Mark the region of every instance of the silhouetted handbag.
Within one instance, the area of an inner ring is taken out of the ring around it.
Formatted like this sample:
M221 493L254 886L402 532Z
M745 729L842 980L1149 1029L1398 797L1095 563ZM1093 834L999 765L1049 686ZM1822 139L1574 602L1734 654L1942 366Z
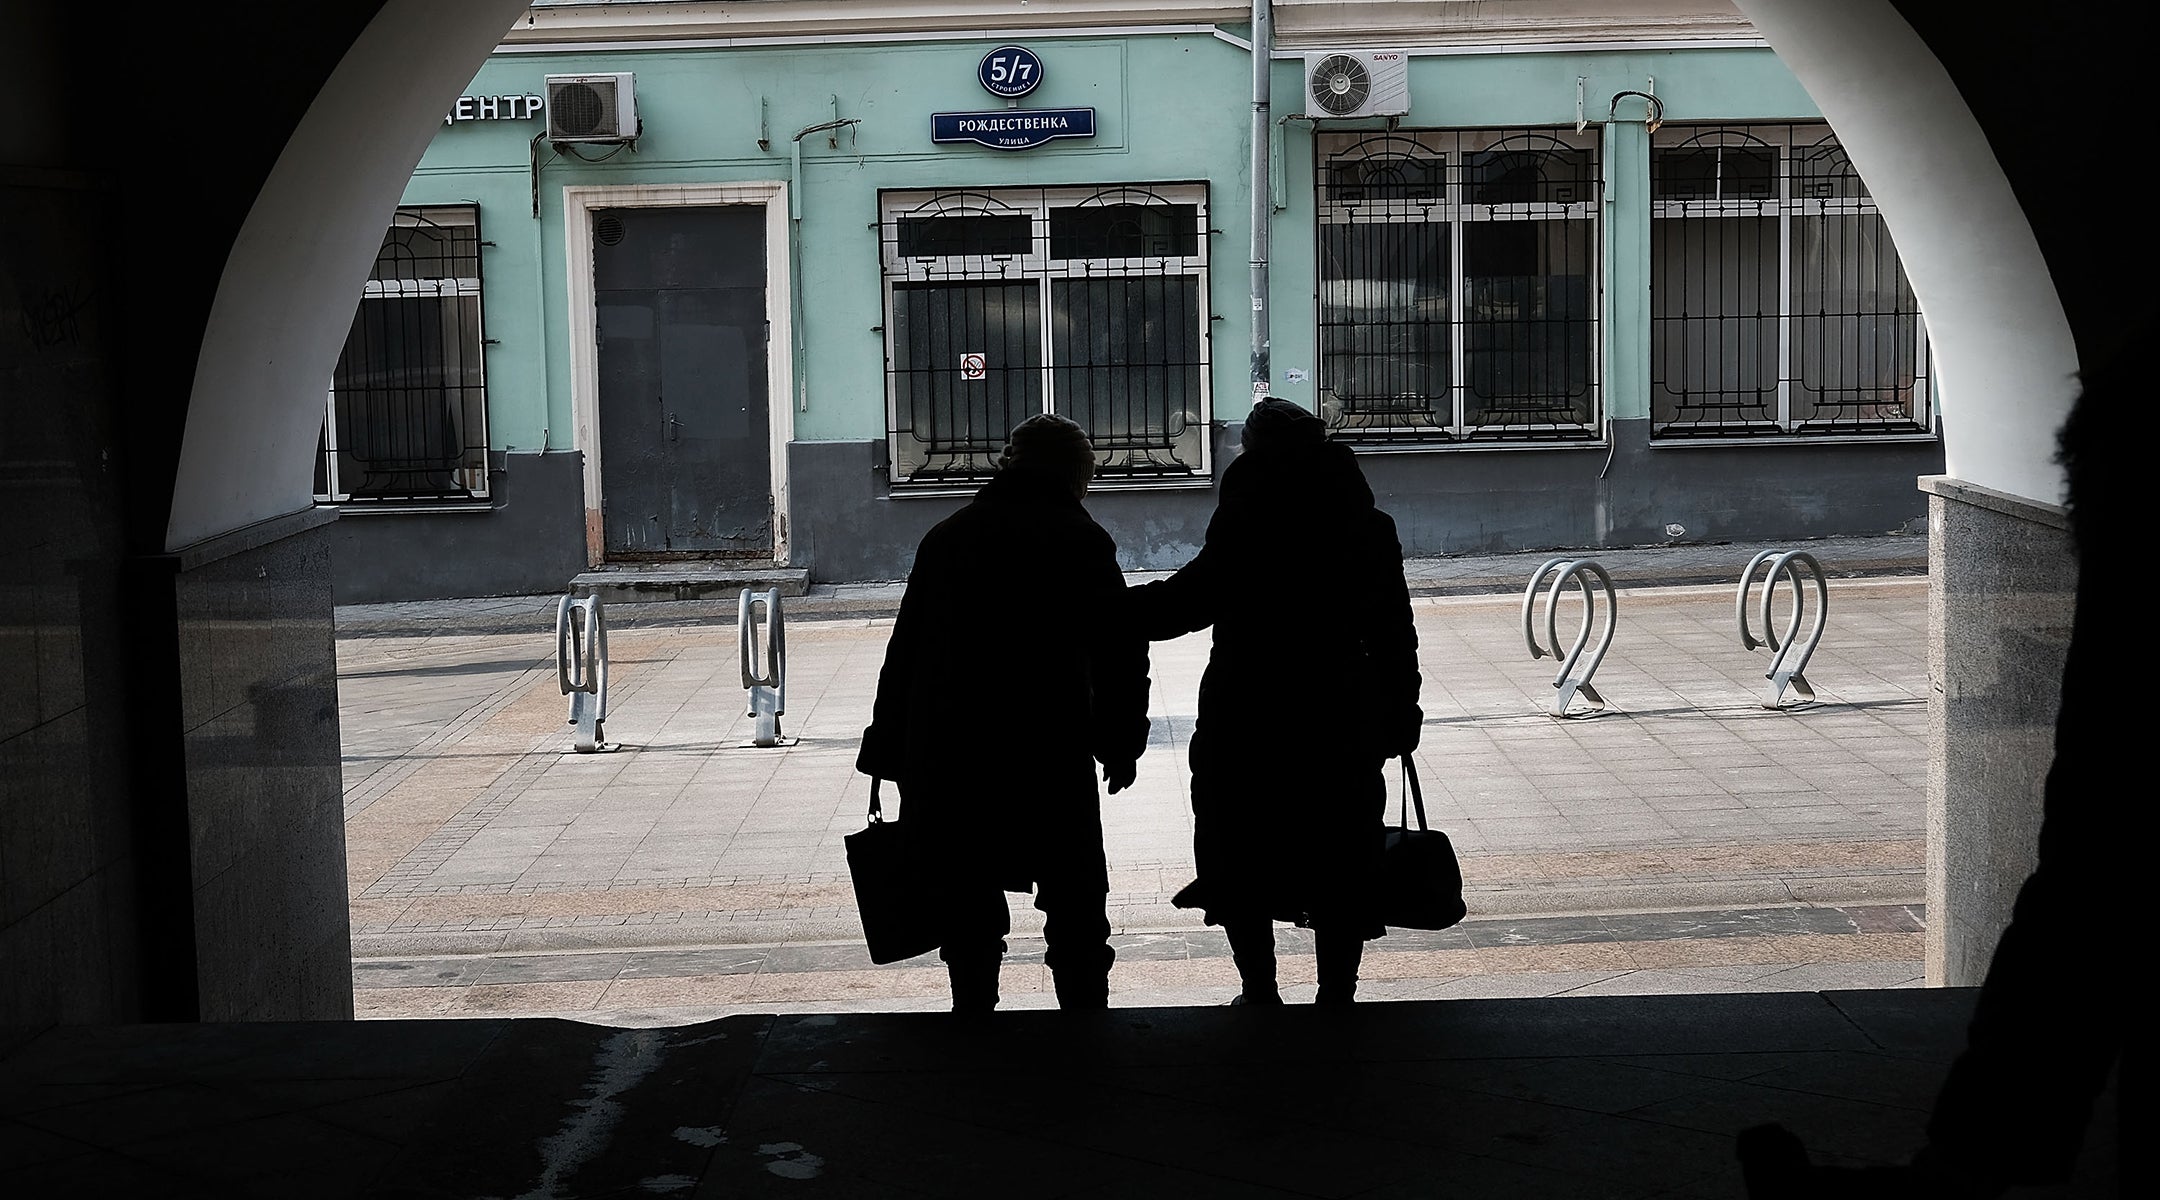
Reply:
M1386 829L1382 877L1382 923L1388 927L1436 930L1448 928L1460 922L1466 914L1460 865L1447 834L1428 827L1419 780L1407 756L1402 759L1404 783L1403 809L1397 826ZM1417 826L1410 829L1407 815L1414 804Z
M901 821L884 819L880 799L880 779L872 778L867 828L843 838L854 891L869 953L873 963L884 964L908 959L938 948L934 902L915 874Z

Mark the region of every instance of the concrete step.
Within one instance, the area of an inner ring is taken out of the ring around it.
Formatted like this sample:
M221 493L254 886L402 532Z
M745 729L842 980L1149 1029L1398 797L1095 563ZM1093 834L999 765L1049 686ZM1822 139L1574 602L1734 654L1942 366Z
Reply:
M579 596L597 596L605 603L624 603L709 600L734 600L745 588L760 592L777 588L783 596L802 596L810 586L808 568L746 563L736 560L687 560L653 563L611 564L577 575L570 581L570 593Z

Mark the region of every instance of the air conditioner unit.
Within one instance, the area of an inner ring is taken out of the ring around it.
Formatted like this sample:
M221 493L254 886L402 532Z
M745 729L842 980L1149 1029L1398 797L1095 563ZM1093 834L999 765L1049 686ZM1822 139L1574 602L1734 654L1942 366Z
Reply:
M546 112L546 139L551 142L584 142L615 143L633 141L639 134L632 72L588 75L549 75L545 77Z
M1336 51L1305 54L1306 117L1317 119L1405 116L1410 111L1408 80L1408 55L1401 51Z

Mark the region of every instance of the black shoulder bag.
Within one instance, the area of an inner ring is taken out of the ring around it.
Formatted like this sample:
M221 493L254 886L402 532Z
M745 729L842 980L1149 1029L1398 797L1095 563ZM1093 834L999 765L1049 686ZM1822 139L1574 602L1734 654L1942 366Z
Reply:
M880 799L880 780L873 776L866 828L843 838L857 904L871 961L882 965L915 957L940 946L930 891L917 881L900 820L884 820Z
M1382 923L1391 927L1437 930L1452 927L1465 917L1461 870L1450 840L1444 832L1428 828L1419 780L1407 754L1402 760L1404 783L1403 807L1397 825L1386 830L1383 869ZM1408 827L1409 808L1415 805L1417 828Z

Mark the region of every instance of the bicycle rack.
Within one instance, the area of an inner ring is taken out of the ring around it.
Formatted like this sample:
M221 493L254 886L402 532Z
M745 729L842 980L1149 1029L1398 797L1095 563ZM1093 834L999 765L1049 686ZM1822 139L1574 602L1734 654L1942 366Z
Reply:
M1587 707L1576 716L1591 717L1606 709L1606 703L1590 681L1613 641L1617 615L1617 597L1611 578L1602 565L1593 560L1562 557L1548 559L1533 574L1523 596L1522 627L1533 660L1550 655L1562 663L1552 685L1556 690L1549 713L1555 717L1569 717L1568 708L1579 693ZM1559 649L1557 610L1558 598L1571 580L1581 592L1584 605L1582 621L1571 648L1563 655ZM1593 575L1606 596L1606 616L1595 647L1584 660L1598 606L1592 583ZM1532 619L1538 591L1548 575L1553 576L1544 607L1545 642L1541 645Z
M1826 576L1818 561L1806 552L1766 550L1754 555L1743 571L1736 594L1735 614L1742 645L1751 651L1765 645L1775 653L1765 677L1768 681L1761 700L1762 708L1782 709L1785 690L1790 686L1801 704L1813 703L1817 698L1803 671L1821 639L1826 624L1828 603ZM1782 640L1773 629L1772 610L1777 583L1781 577L1792 580L1793 598ZM1747 605L1758 568L1767 559L1772 560L1764 577L1758 615L1764 638L1759 642L1750 630ZM1798 637L1806 607L1806 590L1802 567L1814 578L1816 598L1813 622L1804 639Z
M557 627L558 677L562 693L570 697L567 723L576 727L575 750L579 753L593 753L608 749L604 740L604 721L607 715L608 658L605 622L599 597L566 595L559 601Z
M740 593L738 615L742 683L748 692L748 715L756 719L753 744L761 748L783 745L779 718L784 714L786 660L780 590L776 588L761 593L746 588ZM766 622L761 626L758 612L762 604Z

